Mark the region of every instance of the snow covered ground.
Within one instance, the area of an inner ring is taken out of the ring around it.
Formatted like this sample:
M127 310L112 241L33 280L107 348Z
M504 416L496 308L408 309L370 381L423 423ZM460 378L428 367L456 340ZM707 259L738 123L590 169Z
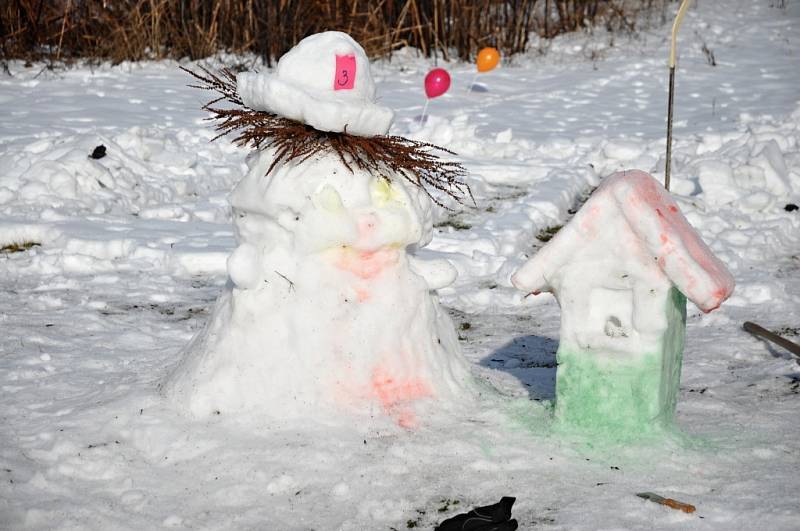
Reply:
M393 131L455 149L468 168L477 207L439 213L432 250L449 257L461 274L455 285L442 291L476 375L503 391L475 409L408 431L389 425L364 426L287 424L245 427L223 416L202 424L178 416L156 395L155 386L176 363L179 351L202 326L225 280L225 261L234 244L226 194L244 173L246 151L213 137L199 108L207 95L186 87L188 77L171 62L76 68L55 73L14 63L0 81L0 247L29 242L30 250L0 253L0 529L190 529L361 530L430 528L449 515L511 495L519 498L513 512L522 529L799 529L800 368L787 352L746 335L740 325L748 319L800 341L800 211L785 208L800 201L800 1L732 0L701 3L688 13L680 38L672 191L685 214L737 277L736 293L719 311L706 315L691 306L678 416L682 436L615 448L551 432L543 403L552 397L560 311L550 296L524 297L510 286L509 276L540 244L538 231L563 224L572 208L605 176L619 169L638 168L663 177L667 27L653 28L634 37L604 34L567 36L480 78L470 91L473 66L447 64L455 83L448 94L430 102L430 117L421 128L422 78L431 64L403 51L376 69L382 102L399 112ZM644 490L696 504L697 512L689 516L636 498ZM108 156L94 161L87 156L100 143Z

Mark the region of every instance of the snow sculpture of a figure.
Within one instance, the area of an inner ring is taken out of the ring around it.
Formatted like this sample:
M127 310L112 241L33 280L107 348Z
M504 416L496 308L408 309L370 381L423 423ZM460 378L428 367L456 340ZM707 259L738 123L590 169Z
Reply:
M447 261L420 261L412 253L432 238L431 187L461 200L468 191L460 164L439 161L425 144L386 135L393 117L392 111L375 103L375 89L364 50L345 33L327 32L307 37L280 59L274 74L194 74L206 88L215 90L236 107L224 109L206 106L215 116L221 133L236 132L238 142L260 148L250 159L250 170L230 195L238 246L228 259L229 281L206 327L184 351L182 361L164 383L163 392L182 409L200 418L212 414L242 413L277 418L329 418L344 415L386 416L404 428L416 425L428 409L454 405L471 394L472 381L450 319L441 309L433 291L454 281L456 271Z

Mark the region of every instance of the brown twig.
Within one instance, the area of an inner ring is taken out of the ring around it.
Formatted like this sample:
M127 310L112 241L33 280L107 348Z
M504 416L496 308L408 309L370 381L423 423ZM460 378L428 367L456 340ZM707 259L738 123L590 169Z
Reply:
M275 273L282 278L288 283L289 287L289 291L294 291L295 289L295 285L293 281L288 278L288 277L281 273L276 270L274 270Z
M230 134L237 145L261 149L274 149L274 158L266 173L268 174L279 165L292 161L303 162L316 155L335 154L344 166L351 172L358 170L376 174L389 181L400 174L409 182L423 190L434 203L444 208L450 209L432 193L443 193L462 205L467 198L474 204L472 193L464 179L468 171L458 162L441 160L433 151L454 155L452 151L435 145L398 136L383 136L363 137L340 132L319 131L308 125L267 112L254 110L245 106L236 90L236 73L227 68L215 73L200 65L200 72L180 67L200 82L190 87L210 91L217 96L202 107L213 115L208 119L216 122L215 128L219 133L213 140ZM216 105L222 102L234 106L224 108Z

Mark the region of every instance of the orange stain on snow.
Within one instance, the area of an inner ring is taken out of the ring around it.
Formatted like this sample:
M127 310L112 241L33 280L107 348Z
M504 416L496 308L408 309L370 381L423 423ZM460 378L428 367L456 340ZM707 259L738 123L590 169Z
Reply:
M707 309L701 310L705 313L709 313L717 309L727 297L729 294L728 290L725 287L721 287L713 292L712 295L713 306Z
M355 275L362 279L367 280L372 279L379 275L383 270L397 262L398 258L398 249L380 249L376 251L358 251L348 247L344 247L339 252L335 264L339 268Z
M428 383L420 378L396 378L389 370L382 366L373 369L371 383L374 394L379 400L385 412L396 420L399 426L406 428L414 428L417 424L416 416L410 403L419 399L433 396L433 392Z
M361 303L365 302L370 299L370 292L366 289L361 287L357 287L355 288L357 300L360 304Z
M725 297L726 297L728 293L726 289L722 287L713 292L712 295L713 296L715 300L720 300L720 301Z

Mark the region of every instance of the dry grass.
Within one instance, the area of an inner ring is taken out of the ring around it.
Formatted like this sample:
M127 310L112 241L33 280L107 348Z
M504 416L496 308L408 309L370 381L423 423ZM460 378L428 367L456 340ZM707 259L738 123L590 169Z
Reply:
M482 46L496 46L507 56L526 50L531 32L547 37L601 23L612 29L635 30L636 13L642 10L664 9L667 0L205 0L5 0L0 4L0 54L3 59L52 60L62 61L80 57L116 62L166 57L200 59L221 51L256 53L269 65L305 36L324 30L340 30L349 33L362 44L372 57L385 56L396 48L409 45L429 56L435 53L447 58L471 59Z
M6 244L0 245L0 253L9 254L27 251L35 247L41 246L41 243L26 240L21 242L13 242Z

